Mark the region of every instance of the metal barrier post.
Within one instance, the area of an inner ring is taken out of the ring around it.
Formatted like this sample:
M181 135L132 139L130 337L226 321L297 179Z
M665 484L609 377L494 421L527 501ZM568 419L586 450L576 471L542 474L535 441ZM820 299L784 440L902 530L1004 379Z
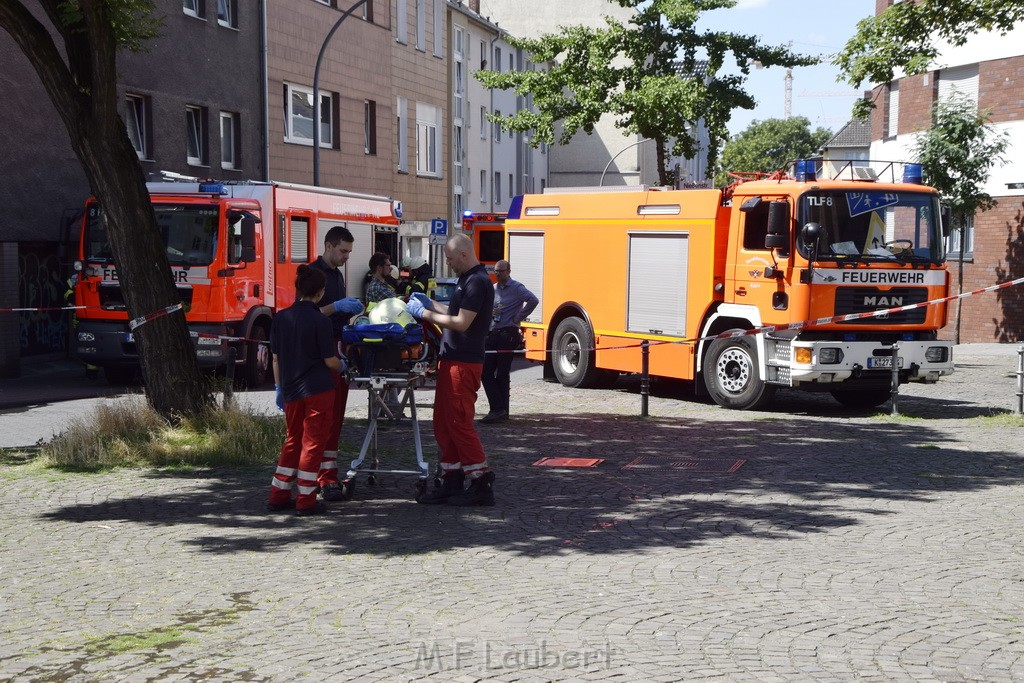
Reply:
M225 382L224 391L223 410L231 410L234 406L233 389L237 355L237 349L232 345L228 351L228 361L225 373Z
M1019 415L1024 415L1024 343L1018 347L1018 356L1017 383L1017 404L1016 413Z
M891 364L891 415L895 416L899 415L898 401L899 383L899 368L898 364L899 354L899 346L898 342L894 342L892 347Z
M648 417L649 413L648 409L649 399L650 378L649 371L649 341L645 339L641 343L641 353L642 357L641 372L641 417Z

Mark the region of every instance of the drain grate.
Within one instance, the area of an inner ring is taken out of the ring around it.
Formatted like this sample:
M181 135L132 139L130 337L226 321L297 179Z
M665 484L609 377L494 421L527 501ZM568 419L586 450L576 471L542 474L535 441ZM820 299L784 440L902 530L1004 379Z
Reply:
M588 458L545 457L533 463L533 466L540 466L570 468L593 468L604 462L604 459Z
M679 469L697 473L731 474L737 472L747 461L743 459L723 458L697 458L693 457L673 458L666 458L659 456L638 456L623 467L623 469L640 470L654 470L666 468Z

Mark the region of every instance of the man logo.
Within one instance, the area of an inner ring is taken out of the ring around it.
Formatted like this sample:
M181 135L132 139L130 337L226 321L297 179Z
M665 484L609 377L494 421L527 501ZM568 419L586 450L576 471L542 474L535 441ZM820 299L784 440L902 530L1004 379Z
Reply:
M896 297L892 296L888 297L884 296L865 296L863 299L863 307L884 308L891 308L904 305L903 301L903 297Z

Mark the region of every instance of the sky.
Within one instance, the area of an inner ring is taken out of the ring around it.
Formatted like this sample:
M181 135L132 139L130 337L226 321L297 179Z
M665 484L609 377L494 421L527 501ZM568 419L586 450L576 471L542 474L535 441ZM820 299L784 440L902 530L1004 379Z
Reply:
M702 16L699 27L757 36L766 45L783 45L792 40L792 49L801 54L830 55L839 51L854 32L858 21L874 14L875 0L739 0L735 8L709 11ZM853 102L860 93L847 84L835 82L839 71L826 60L823 65L793 68L792 99L792 115L809 118L813 129L820 126L836 132L849 121ZM777 67L768 69L752 69L744 87L759 103L754 110L735 109L728 127L732 135L743 131L755 120L784 117L785 106L785 69Z

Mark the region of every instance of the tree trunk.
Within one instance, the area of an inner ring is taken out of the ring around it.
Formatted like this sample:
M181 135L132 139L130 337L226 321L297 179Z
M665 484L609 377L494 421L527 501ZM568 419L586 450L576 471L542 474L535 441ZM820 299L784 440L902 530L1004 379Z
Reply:
M180 302L138 161L137 156L118 113L115 30L105 1L80 0L81 19L72 26L61 25L57 0L45 0L40 4L64 41L64 53L69 55L68 62L57 48L52 34L20 1L0 0L0 27L7 31L30 61L69 133L72 148L81 162L93 192L102 208L130 320L158 312ZM173 421L204 411L213 404L212 394L199 368L182 310L153 319L135 329L148 401L160 415Z

